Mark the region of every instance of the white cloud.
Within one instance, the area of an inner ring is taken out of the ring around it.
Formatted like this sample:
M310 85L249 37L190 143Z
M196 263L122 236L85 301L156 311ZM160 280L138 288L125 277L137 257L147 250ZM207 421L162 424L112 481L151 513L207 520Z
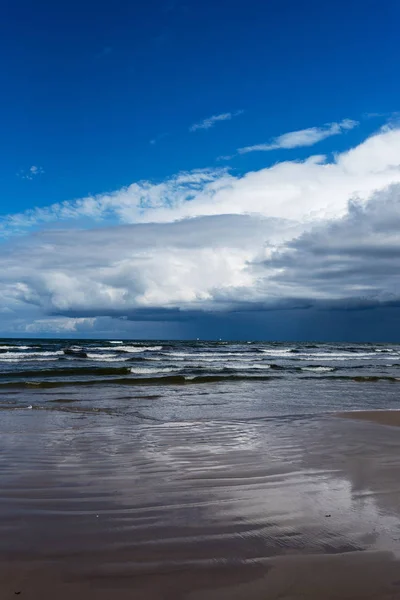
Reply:
M400 295L400 280L397 274L400 243L400 129L385 129L351 150L338 154L330 164L322 156L314 156L302 162L285 162L236 178L225 169L185 172L160 183L140 182L113 193L59 204L8 217L2 221L3 234L11 234L42 223L69 221L68 230L53 229L11 239L3 244L0 260L0 313L7 308L7 323L23 319L39 323L49 315L53 318L92 319L101 317L155 318L169 309L179 315L193 311L222 311L244 307L290 306L294 303L365 302L396 302ZM87 229L88 221L104 220L102 228ZM121 221L119 226L105 226L109 217ZM81 218L85 218L85 230L73 226L73 219L79 226Z
M207 118L200 122L193 124L189 129L189 131L193 132L204 129L205 130L214 127L217 122L223 121L230 120L244 113L243 109L235 112L229 112L216 115Z
M7 235L44 223L83 219L104 220L112 218L122 223L168 222L201 216L228 214L253 214L308 222L345 214L348 199L355 195L365 199L375 190L400 181L400 129L385 129L351 150L336 155L333 162L327 162L325 156L312 156L303 161L286 161L258 171L249 172L242 176L234 176L226 169L213 169L185 172L159 183L141 181L112 193L79 199L4 217L0 222L0 233Z
M301 130L286 133L274 138L271 142L244 147L238 149L238 153L242 154L259 151L270 151L280 149L292 149L298 147L302 147L311 146L329 137L340 134L357 126L359 122L349 119L345 119L340 122L327 124L322 127L313 127Z
M17 173L18 176L23 179L31 180L39 175L43 174L44 173L44 169L42 167L33 165L27 170L22 170Z
M23 326L21 332L29 334L39 333L37 334L48 333L62 334L77 333L80 331L87 331L88 329L92 329L95 324L96 320L95 318L76 318L61 317L57 318L50 318L37 319Z

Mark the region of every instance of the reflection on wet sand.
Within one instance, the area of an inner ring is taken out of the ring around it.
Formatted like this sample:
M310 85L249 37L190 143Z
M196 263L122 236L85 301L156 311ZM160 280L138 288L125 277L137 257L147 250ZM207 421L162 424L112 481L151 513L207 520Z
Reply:
M400 551L400 509L398 489L400 478L400 440L397 429L330 417L264 419L251 421L158 423L133 426L115 415L77 415L60 412L21 411L12 413L4 412L0 425L1 442L0 543L0 591L5 599L20 591L28 598L115 598L181 599L220 598L400 598L400 565L396 562Z

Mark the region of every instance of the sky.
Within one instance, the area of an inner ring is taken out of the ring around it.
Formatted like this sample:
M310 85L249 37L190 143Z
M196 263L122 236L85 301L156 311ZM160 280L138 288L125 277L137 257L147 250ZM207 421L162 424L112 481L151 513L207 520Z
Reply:
M0 96L0 336L60 337L376 341L400 341L400 96L398 27L400 6L397 0L330 1L302 0L203 0L94 1L4 0L0 22L0 72L3 92Z

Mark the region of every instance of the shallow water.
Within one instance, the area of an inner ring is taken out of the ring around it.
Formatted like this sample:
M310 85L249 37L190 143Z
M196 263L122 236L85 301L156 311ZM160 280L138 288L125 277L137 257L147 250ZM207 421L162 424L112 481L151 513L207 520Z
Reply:
M354 408L397 407L400 378L400 345L296 344L220 342L190 342L80 341L50 340L0 340L0 409L14 409L30 406L39 410L111 412L139 422L155 419L161 421L246 418L287 414L308 414Z

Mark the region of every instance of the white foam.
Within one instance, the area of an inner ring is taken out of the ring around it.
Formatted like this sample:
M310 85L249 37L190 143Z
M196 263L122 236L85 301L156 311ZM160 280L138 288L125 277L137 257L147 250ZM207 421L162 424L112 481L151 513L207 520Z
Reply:
M121 351L131 353L138 353L146 351L158 351L162 350L162 346L118 346L117 351Z
M247 370L266 370L271 369L271 365L267 364L261 364L233 362L227 362L211 370L217 370L221 371L227 368L240 371ZM186 367L195 367L197 363L192 363Z
M116 355L114 354L106 354L98 355L100 354L87 353L88 358L93 360L97 360L101 361L102 360L106 361L112 359L115 361L121 362L123 359L120 357L116 357Z
M91 347L88 349L95 351L103 351L114 352L118 349L111 348L108 346L100 346L98 347Z
M22 361L28 359L32 359L50 357L54 357L58 356L63 355L63 351L45 351L41 352L8 352L4 354L0 354L0 360L4 360L7 361L15 359Z
M300 369L304 371L319 372L330 372L335 370L335 368L331 367L319 366L315 366L317 367L303 367Z
M219 356L211 358L193 356L191 360L186 360L186 365L187 364L195 364L214 363L218 362L227 365L232 366L230 365L236 366L240 361L247 366L250 366L255 363L255 360L260 360L261 357L259 356L252 356L248 358L244 356L230 357ZM177 358L174 360L184 360L186 359L181 358Z
M130 369L131 374L152 374L165 373L172 372L176 371L176 369L170 368L163 368L157 369L142 367L135 367Z
M239 368L248 369L255 369L255 370L259 369L263 370L272 368L271 367L271 365L267 364L253 364L244 363L240 364L234 364L234 368L241 369Z
M383 353L369 352L315 352L311 353L303 352L295 352L284 351L276 352L268 350L262 350L262 352L270 356L276 356L278 357L296 360L330 360L334 361L339 360L356 360L361 359L384 358ZM386 357L386 359L394 359L396 356L391 355Z
M113 344L123 344L123 342L121 341L111 341L108 343Z
M376 352L331 352L333 353L325 352L318 352L314 353L299 353L295 355L300 357L307 356L325 358L329 359L332 358L344 358L349 359L361 357L366 357L371 358L376 356Z
M2 350L15 350L17 349L21 350L25 350L33 347L31 346L27 346L9 345L1 345L0 348Z
M372 354L357 354L353 354L347 355L320 354L310 355L301 355L297 354L296 357L300 357L300 360L315 361L330 361L334 362L339 361L345 361L370 360L374 359L387 360L397 360L400 358L397 356L388 356Z
M289 348L287 349L261 349L261 353L262 352L266 354L275 356L291 354L293 353L294 348Z
M22 360L18 358L11 358L6 360L5 362L10 363L30 362L50 362L54 360L53 358L49 357L47 358L30 358ZM2 361L2 357L0 354L0 361Z
M398 352L398 350L392 348L388 348L380 349L379 348L374 351L381 353L389 353Z
M194 360L201 359L208 359L213 361L216 359L223 359L227 357L235 356L243 358L249 357L249 359L254 360L259 355L248 352L244 353L238 352L194 352L190 353L186 352L169 352L168 356L187 358L188 357Z

